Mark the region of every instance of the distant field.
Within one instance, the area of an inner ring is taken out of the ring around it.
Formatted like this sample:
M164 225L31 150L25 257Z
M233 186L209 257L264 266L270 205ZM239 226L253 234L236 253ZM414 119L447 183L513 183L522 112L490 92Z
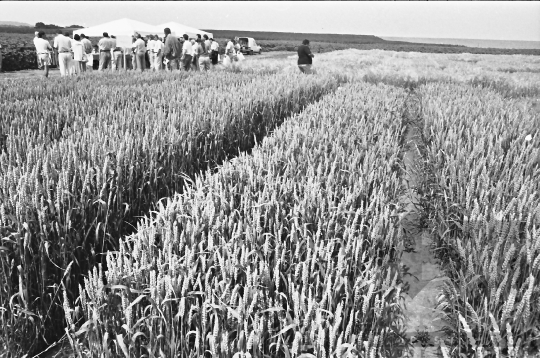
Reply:
M518 48L512 49L494 46L474 47L468 47L456 44L442 44L399 41L389 41L375 36L365 35L319 34L275 32L262 32L227 30L206 30L214 33L214 39L219 42L221 51L224 51L227 39L238 36L254 37L262 48L262 52L285 51L295 51L304 39L309 39L311 48L314 53L322 53L353 48L361 50L382 50L404 52L437 53L462 53L504 55L522 54L527 55L540 55L540 46L529 49L525 48ZM0 43L3 47L4 61L4 70L11 71L37 68L33 44L34 28L24 27L10 27L0 26ZM46 37L52 43L56 30L52 29L45 29ZM97 44L99 38L91 38L92 44ZM63 29L62 32L71 32L75 29ZM439 39L425 39L426 40L441 40ZM419 41L424 39L410 39ZM14 29L18 29L16 33Z
M518 41L496 40L465 39L439 38L416 38L394 37L382 37L382 39L392 41L397 41L417 43L440 44L445 44L466 46L470 47L485 48L518 49L540 49L540 41Z
M244 36L262 40L283 40L299 42L305 39L309 39L310 41L325 42L350 43L364 44L367 43L381 43L388 42L376 36L368 35L333 34L296 33L280 32L262 32L254 31L232 30L204 30L213 33L215 38L232 38L236 36Z

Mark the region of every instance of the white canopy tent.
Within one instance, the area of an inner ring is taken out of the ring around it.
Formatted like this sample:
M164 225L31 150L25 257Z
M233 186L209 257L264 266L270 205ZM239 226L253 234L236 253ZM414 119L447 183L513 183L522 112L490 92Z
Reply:
M104 31L110 35L114 35L116 38L118 47L130 48L132 45L132 37L134 33L138 33L144 36L145 35L155 34L163 37L164 35L163 31L164 27L155 26L134 20L124 18L88 28L80 29L73 31L73 35L78 34L84 34L89 37L101 37Z
M213 38L213 34L208 32L203 31L195 28L180 24L176 22L169 22L156 26L156 27L163 31L165 27L171 29L171 33L175 33L177 36L181 36L184 34L186 34L192 38L195 38L199 34L202 36L206 34L209 38Z

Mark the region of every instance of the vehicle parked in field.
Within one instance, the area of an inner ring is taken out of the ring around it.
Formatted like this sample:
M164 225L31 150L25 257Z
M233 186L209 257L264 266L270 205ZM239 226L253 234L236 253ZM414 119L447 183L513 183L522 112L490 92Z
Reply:
M261 54L262 48L256 44L256 42L253 38L245 37L239 37L238 39L241 47L240 51L245 54L253 55L255 53Z

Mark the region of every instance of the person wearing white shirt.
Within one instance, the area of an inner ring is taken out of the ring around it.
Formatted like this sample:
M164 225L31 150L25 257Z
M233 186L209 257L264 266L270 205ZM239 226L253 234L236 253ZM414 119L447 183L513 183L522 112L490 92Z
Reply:
M36 44L36 40L40 39L39 38L39 33L37 30L35 33L35 36L33 40L34 44L35 46Z
M145 54L146 52L146 47L145 43L140 34L137 34L137 39L132 45L132 46L134 50L134 54L136 59L136 65L138 70L142 72L144 71L146 64Z
M73 58L74 66L75 73L79 74L82 72L84 72L85 68L83 69L83 63L86 64L86 61L84 45L80 40L81 40L80 36L77 34L75 34L73 39L72 42Z
M118 70L123 68L124 67L123 62L123 53L120 47L117 46L117 41L115 36L111 35L110 38L112 48L111 49L112 54L111 58L112 66L112 71Z
M93 62L92 45L91 41L83 34L80 35L81 39L81 43L83 44L86 57L87 61L83 66L83 71L89 70L93 70Z
M210 41L211 41L210 50L210 57L212 65L217 65L219 60L219 43L211 38Z
M199 66L198 66L200 71L207 71L209 70L211 65L209 55L209 47L205 46L205 42L201 42L198 47L197 49L199 61Z
M35 33L35 36L33 40L34 46L36 46L36 40L39 39L39 35L38 37L39 32L37 30ZM41 69L41 65L39 60L39 56L37 56L38 69Z
M241 47L239 43L239 38L237 37L235 37L234 42L235 46L234 44L235 54L239 54L237 53L241 52Z
M185 71L189 71L190 70L193 56L192 57L193 49L192 45L189 40L189 36L186 34L183 35L184 41L182 48L182 66Z
M107 32L103 32L103 38L99 39L98 45L100 54L99 67L99 71L103 71L103 70L108 68L111 63L111 55L113 43L110 38Z
M38 68L44 68L44 77L47 78L49 73L49 67L51 64L51 60L50 51L52 51L52 48L49 42L44 38L46 34L42 31L38 32L38 37L34 39L34 45L35 45L38 58Z
M226 46L225 53L229 58L231 62L232 63L236 54L236 51L234 41L236 40L232 39L230 39Z
M70 72L72 58L71 51L71 39L63 35L62 34L60 29L58 34L54 41L53 47L58 51L58 59L60 71L62 77L69 75L69 70Z
M199 71L199 57L198 52L199 44L200 40L191 40L192 46L192 58L193 56L192 63L192 68L197 71Z
M155 66L155 55L154 48L156 44L156 42L153 35L148 35L147 48L148 55L150 64L150 70L153 70Z
M156 35L156 39L154 43L154 49L153 49L155 57L154 68L157 71L162 70L163 66L163 54L164 44Z

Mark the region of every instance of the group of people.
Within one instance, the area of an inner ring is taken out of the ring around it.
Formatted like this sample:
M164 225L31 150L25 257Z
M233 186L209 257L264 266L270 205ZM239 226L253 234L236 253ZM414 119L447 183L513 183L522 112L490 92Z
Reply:
M93 58L92 52L93 48L91 41L83 34L79 35L77 34L70 38L69 32L63 33L59 30L56 37L54 39L53 46L50 45L49 41L45 39L45 31L40 31L35 33L34 44L37 54L38 68L44 68L44 77L48 77L50 67L52 63L52 52L56 51L58 55L58 65L62 77L68 75L84 72L89 68L92 68Z
M186 70L207 71L219 62L219 43L206 35L199 35L191 40L187 34L177 38L168 27L164 29L165 39L161 38L156 35L148 35L145 39L139 34L134 34L130 53L132 70L144 71L147 67L155 71L164 70ZM59 70L62 76L80 73L93 68L93 61L95 53L99 55L99 72L108 69L117 70L126 67L123 62L125 49L117 46L116 38L105 32L97 45L93 45L87 36L75 34L72 39L69 33L58 32L52 47L45 37L45 33L41 31L36 33L34 40L38 58L38 68L44 68L44 76L48 77L52 49L57 50ZM298 47L298 66L301 72L308 74L313 72L311 68L313 55L309 46L309 40L304 40L302 45ZM224 64L242 60L243 58L238 38L231 38L225 48Z
M36 32L34 40L38 59L38 67L44 69L44 74L47 78L52 61L52 54L55 50L58 55L58 64L61 76L65 76L84 72L93 68L94 55L98 55L99 59L98 71L102 71L107 69L116 70L127 67L123 60L127 56L131 57L131 69L142 71L148 69L156 71L163 70L186 70L207 71L214 65L218 65L220 48L218 42L204 34L192 39L186 34L180 37L174 36L169 28L164 28L164 38L153 35L143 37L137 33L133 36L131 49L125 49L117 46L117 42L115 36L104 33L97 45L93 45L89 38L83 34L76 34L72 37L67 33L58 32L52 47L46 39L44 31ZM228 41L225 50L225 55L228 61L237 61L243 59L237 37Z
M132 68L141 71L146 70L146 63L149 63L149 69L158 71L163 69L170 70L185 70L208 71L213 65L217 65L219 60L219 43L205 34L203 35L197 34L196 38L191 38L186 34L180 37L173 35L168 27L164 29L165 39L160 38L156 35L148 35L145 41L140 34L136 34L133 39L133 45ZM237 60L240 53L240 48L237 39L231 39L228 43L226 49L226 54ZM100 56L100 69L102 62Z

